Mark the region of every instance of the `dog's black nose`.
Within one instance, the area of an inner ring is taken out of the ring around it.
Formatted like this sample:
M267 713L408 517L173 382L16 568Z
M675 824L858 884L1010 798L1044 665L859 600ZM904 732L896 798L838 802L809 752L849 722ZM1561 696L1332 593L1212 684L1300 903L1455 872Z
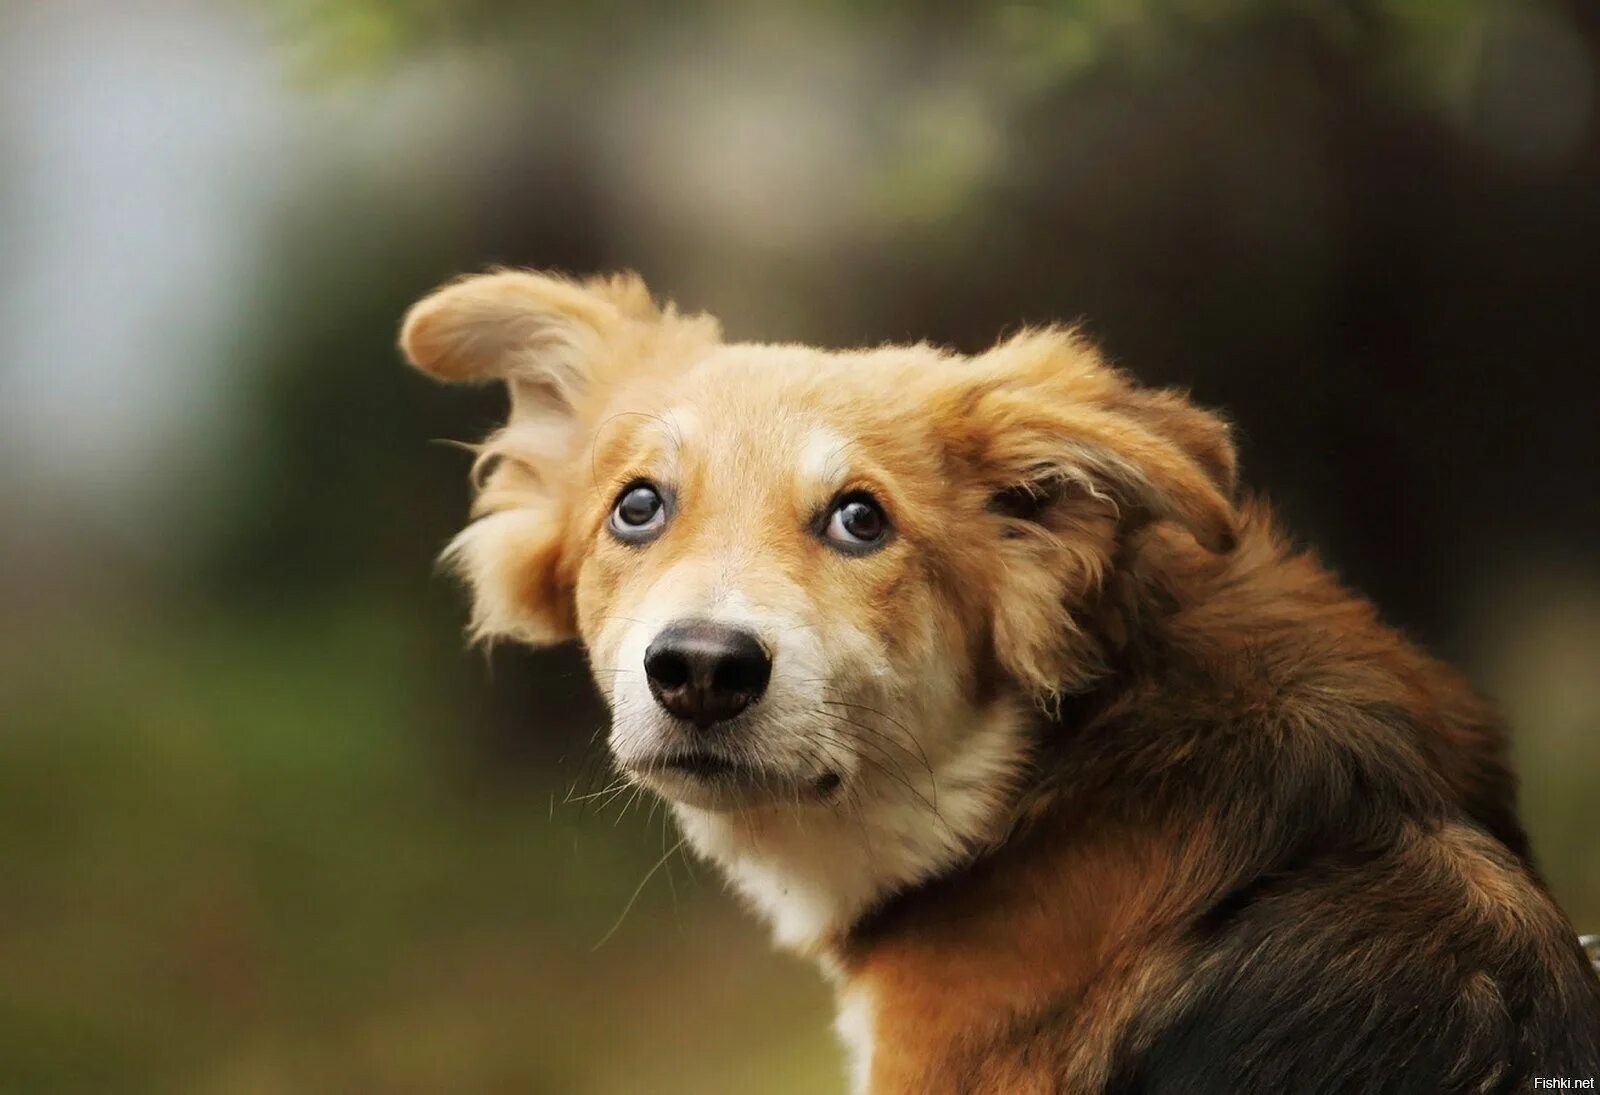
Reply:
M653 640L645 653L644 666L652 694L660 705L675 716L702 727L734 717L764 693L773 667L769 656L752 632L707 621L683 621L666 626Z

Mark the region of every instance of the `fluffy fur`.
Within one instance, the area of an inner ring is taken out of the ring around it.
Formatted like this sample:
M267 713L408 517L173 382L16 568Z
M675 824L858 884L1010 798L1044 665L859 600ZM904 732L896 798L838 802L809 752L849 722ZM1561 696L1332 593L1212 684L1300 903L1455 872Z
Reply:
M1512 1090L1540 1076L1600 1074L1600 986L1529 861L1498 718L1449 670L1412 647L1275 531L1264 505L1236 502L1234 451L1224 422L1175 393L1140 389L1069 330L1030 331L970 359L921 345L854 352L723 342L715 321L656 306L636 278L583 281L505 270L448 285L411 310L401 344L413 364L445 380L504 380L512 394L510 421L481 448L475 519L447 553L474 593L473 632L540 644L580 637L614 716L611 747L620 769L669 800L685 836L772 926L779 944L817 958L839 986L840 1026L861 1091ZM737 623L772 653L772 679L760 701L711 733L677 721L653 701L640 666L646 646L671 621ZM892 532L870 553L838 552L820 533L836 500L864 491L881 503ZM621 543L606 524L620 491L641 481L661 488L668 523L652 543ZM732 773L693 774L672 762L706 747L731 760Z

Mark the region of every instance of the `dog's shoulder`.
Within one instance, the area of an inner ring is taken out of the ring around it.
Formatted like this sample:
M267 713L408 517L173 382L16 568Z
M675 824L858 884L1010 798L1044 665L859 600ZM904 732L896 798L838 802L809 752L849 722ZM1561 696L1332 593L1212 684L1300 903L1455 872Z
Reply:
M1107 962L1112 981L1062 1004L1059 1031L1034 1016L1019 1018L1015 1043L1037 1057L1054 1036L1084 1043L1111 1024L1120 1032L1096 1070L1114 1091L1225 1091L1270 1085L1292 1090L1500 1090L1529 1085L1533 1076L1600 1075L1600 983L1530 863L1515 807L1502 722L1457 676L1381 624L1366 602L1345 592L1310 557L1286 550L1260 525L1245 524L1243 550L1256 553L1181 599L1194 607L1171 616L1169 640L1110 710L1062 736L1063 799L1098 796L1114 814L1188 819L1181 836L1190 887L1176 887L1169 910L1194 901L1168 922L1157 949L1136 938L1131 945L1170 955L1168 970ZM1154 981L1167 986L1127 1016L1125 1001Z

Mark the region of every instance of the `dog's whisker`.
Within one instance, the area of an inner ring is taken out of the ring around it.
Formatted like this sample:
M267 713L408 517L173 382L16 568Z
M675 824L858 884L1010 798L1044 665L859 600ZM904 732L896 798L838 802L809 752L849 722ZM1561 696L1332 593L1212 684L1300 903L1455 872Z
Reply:
M930 783L936 785L935 772L925 753L919 749L914 750L890 736L874 728L840 714L819 709L818 714L855 728L864 735L863 741L877 749L881 755L887 756L889 747L897 749L908 757L917 760L927 772Z
M628 780L624 777L617 780L598 791L577 795L569 793L562 803L564 805L595 799L603 796L627 784Z
M939 816L931 801L916 788L901 766L886 759L872 756L857 750L855 754L857 760L870 766L902 786L915 797L932 813ZM850 748L850 743L846 740L822 731L813 731L826 740L831 741L843 748Z
M673 847L659 858L636 887L616 920L608 930L591 948L591 953L604 946L622 925L650 880L655 874L688 839L683 836Z

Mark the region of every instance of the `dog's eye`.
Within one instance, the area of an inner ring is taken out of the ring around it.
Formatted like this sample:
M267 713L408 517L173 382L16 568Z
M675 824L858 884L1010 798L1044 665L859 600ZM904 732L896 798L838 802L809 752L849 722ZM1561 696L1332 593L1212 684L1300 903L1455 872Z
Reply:
M832 544L849 551L861 551L875 547L883 541L888 532L888 521L881 507L869 494L854 493L844 496L835 502L828 516L824 534Z
M608 522L610 530L620 539L637 542L652 539L659 533L665 523L666 509L662 494L654 485L644 482L635 482L624 488L614 506Z

